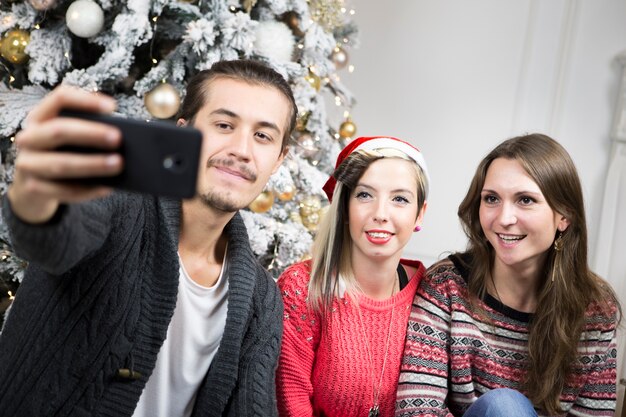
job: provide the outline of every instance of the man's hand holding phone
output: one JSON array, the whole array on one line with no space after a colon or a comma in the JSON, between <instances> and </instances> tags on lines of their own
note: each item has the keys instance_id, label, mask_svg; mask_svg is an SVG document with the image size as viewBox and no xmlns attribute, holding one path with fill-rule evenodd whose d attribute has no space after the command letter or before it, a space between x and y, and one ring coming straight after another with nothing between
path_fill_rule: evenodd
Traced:
<instances>
[{"instance_id":1,"label":"man's hand holding phone","mask_svg":"<svg viewBox=\"0 0 626 417\"><path fill-rule=\"evenodd\" d=\"M115 150L120 146L122 138L120 130L113 126L84 120L58 118L58 113L64 108L82 109L87 112L102 113L111 113L116 105L113 99L103 95L90 93L71 87L59 87L44 98L38 106L31 111L27 118L26 127L16 135L18 154L16 159L14 180L8 191L8 196L14 213L24 221L32 223L43 223L52 218L60 203L72 203L105 196L112 191L110 187L80 184L70 181L80 178L114 176L123 171L123 159ZM85 154L57 151L62 146L90 147L102 149L102 153L94 154Z\"/></svg>"},{"instance_id":2,"label":"man's hand holding phone","mask_svg":"<svg viewBox=\"0 0 626 417\"><path fill-rule=\"evenodd\" d=\"M115 102L109 97L92 94L74 88L60 87L49 94L28 116L26 128L15 137L19 151L15 165L15 178L8 195L14 212L23 220L32 223L41 223L51 219L60 203L71 203L104 196L114 187L162 196L188 198L195 195L199 160L201 151L202 135L197 129L179 127L162 122L148 122L111 116L107 114L114 110Z\"/></svg>"}]
</instances>

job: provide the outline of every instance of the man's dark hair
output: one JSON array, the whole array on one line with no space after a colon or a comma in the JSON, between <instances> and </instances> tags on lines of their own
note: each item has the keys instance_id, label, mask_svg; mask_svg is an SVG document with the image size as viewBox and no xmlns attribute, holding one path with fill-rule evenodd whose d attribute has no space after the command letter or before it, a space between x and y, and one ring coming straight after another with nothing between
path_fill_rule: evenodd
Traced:
<instances>
[{"instance_id":1,"label":"man's dark hair","mask_svg":"<svg viewBox=\"0 0 626 417\"><path fill-rule=\"evenodd\" d=\"M262 62L251 60L233 60L231 61L220 61L214 64L210 69L201 71L190 79L187 86L186 95L177 116L191 123L198 112L205 103L209 89L210 82L218 78L228 78L242 81L253 84L273 87L279 90L289 101L291 105L291 111L288 127L282 139L281 152L285 149L289 141L290 136L296 125L297 107L291 88L283 76Z\"/></svg>"}]
</instances>

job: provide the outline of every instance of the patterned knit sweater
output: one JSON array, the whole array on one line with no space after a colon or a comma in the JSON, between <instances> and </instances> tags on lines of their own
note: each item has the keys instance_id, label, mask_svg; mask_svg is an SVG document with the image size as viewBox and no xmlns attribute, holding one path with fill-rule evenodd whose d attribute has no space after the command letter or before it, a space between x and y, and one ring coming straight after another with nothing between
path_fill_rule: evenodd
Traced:
<instances>
[{"instance_id":1,"label":"patterned knit sweater","mask_svg":"<svg viewBox=\"0 0 626 417\"><path fill-rule=\"evenodd\" d=\"M528 358L527 344L529 325L532 315L513 310L487 295L481 305L490 321L471 311L468 301L467 275L458 259L452 256L452 262L445 261L431 267L417 292L410 316L407 340L401 367L396 406L396 416L462 416L466 409L483 393L495 388L508 387L524 393L522 383ZM561 405L567 416L613 416L616 403L616 342L615 338L616 316L603 314L597 306L589 306L586 315L586 324L578 346L578 360L560 398Z\"/></svg>"},{"instance_id":2,"label":"patterned knit sweater","mask_svg":"<svg viewBox=\"0 0 626 417\"><path fill-rule=\"evenodd\" d=\"M107 198L61 207L54 219L44 225L37 226L23 223L13 213L6 196L3 201L3 216L9 228L15 252L30 262L0 337L0 416L5 417L77 416L112 417L131 416L147 380L153 369L177 300L179 265L177 253L181 202L129 193L115 193ZM258 263L251 250L245 226L240 215L236 214L223 231L228 237L228 311L222 341L199 390L192 416L271 416L277 413L275 402L275 374L282 331L282 301L274 281ZM118 377L119 368L133 369L142 375L139 379Z\"/></svg>"},{"instance_id":3,"label":"patterned knit sweater","mask_svg":"<svg viewBox=\"0 0 626 417\"><path fill-rule=\"evenodd\" d=\"M406 327L412 299L426 268L418 261L403 261L403 264L415 267L417 271L403 290L387 300L378 301L362 296L358 297L359 308L349 297L337 299L334 303L330 320L323 327L320 315L313 312L307 306L308 287L311 263L307 262L296 264L286 270L278 281L285 305L283 342L277 376L277 393L280 416L367 416L369 408L373 405L373 387L381 381L379 401L381 416L392 416L402 353L405 342ZM389 342L384 374L380 380L388 338ZM370 366L370 352L373 362Z\"/></svg>"}]
</instances>

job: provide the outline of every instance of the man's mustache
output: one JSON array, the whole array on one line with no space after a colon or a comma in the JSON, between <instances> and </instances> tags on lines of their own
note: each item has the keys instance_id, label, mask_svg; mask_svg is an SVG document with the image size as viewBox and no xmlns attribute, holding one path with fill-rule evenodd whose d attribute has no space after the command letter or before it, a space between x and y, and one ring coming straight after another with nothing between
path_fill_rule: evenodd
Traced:
<instances>
[{"instance_id":1,"label":"man's mustache","mask_svg":"<svg viewBox=\"0 0 626 417\"><path fill-rule=\"evenodd\" d=\"M246 179L253 182L256 181L257 177L256 173L254 172L244 164L239 164L238 166L234 166L237 164L235 160L231 159L221 159L213 158L208 160L206 164L207 168L214 167L222 167L227 168L238 173Z\"/></svg>"}]
</instances>

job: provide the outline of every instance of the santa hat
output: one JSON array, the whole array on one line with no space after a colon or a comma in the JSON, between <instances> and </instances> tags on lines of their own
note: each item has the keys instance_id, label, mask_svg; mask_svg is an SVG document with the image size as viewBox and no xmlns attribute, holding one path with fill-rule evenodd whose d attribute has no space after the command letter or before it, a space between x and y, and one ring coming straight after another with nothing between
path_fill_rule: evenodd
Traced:
<instances>
[{"instance_id":1,"label":"santa hat","mask_svg":"<svg viewBox=\"0 0 626 417\"><path fill-rule=\"evenodd\" d=\"M425 191L426 197L428 196L430 179L425 161L423 156L419 149L408 143L397 138L377 136L378 137L360 137L352 141L342 150L338 156L335 168L339 167L344 160L353 152L360 149L373 151L378 149L387 148L395 149L401 151L417 163L425 175ZM336 179L331 175L323 187L323 190L331 201L336 184Z\"/></svg>"}]
</instances>

